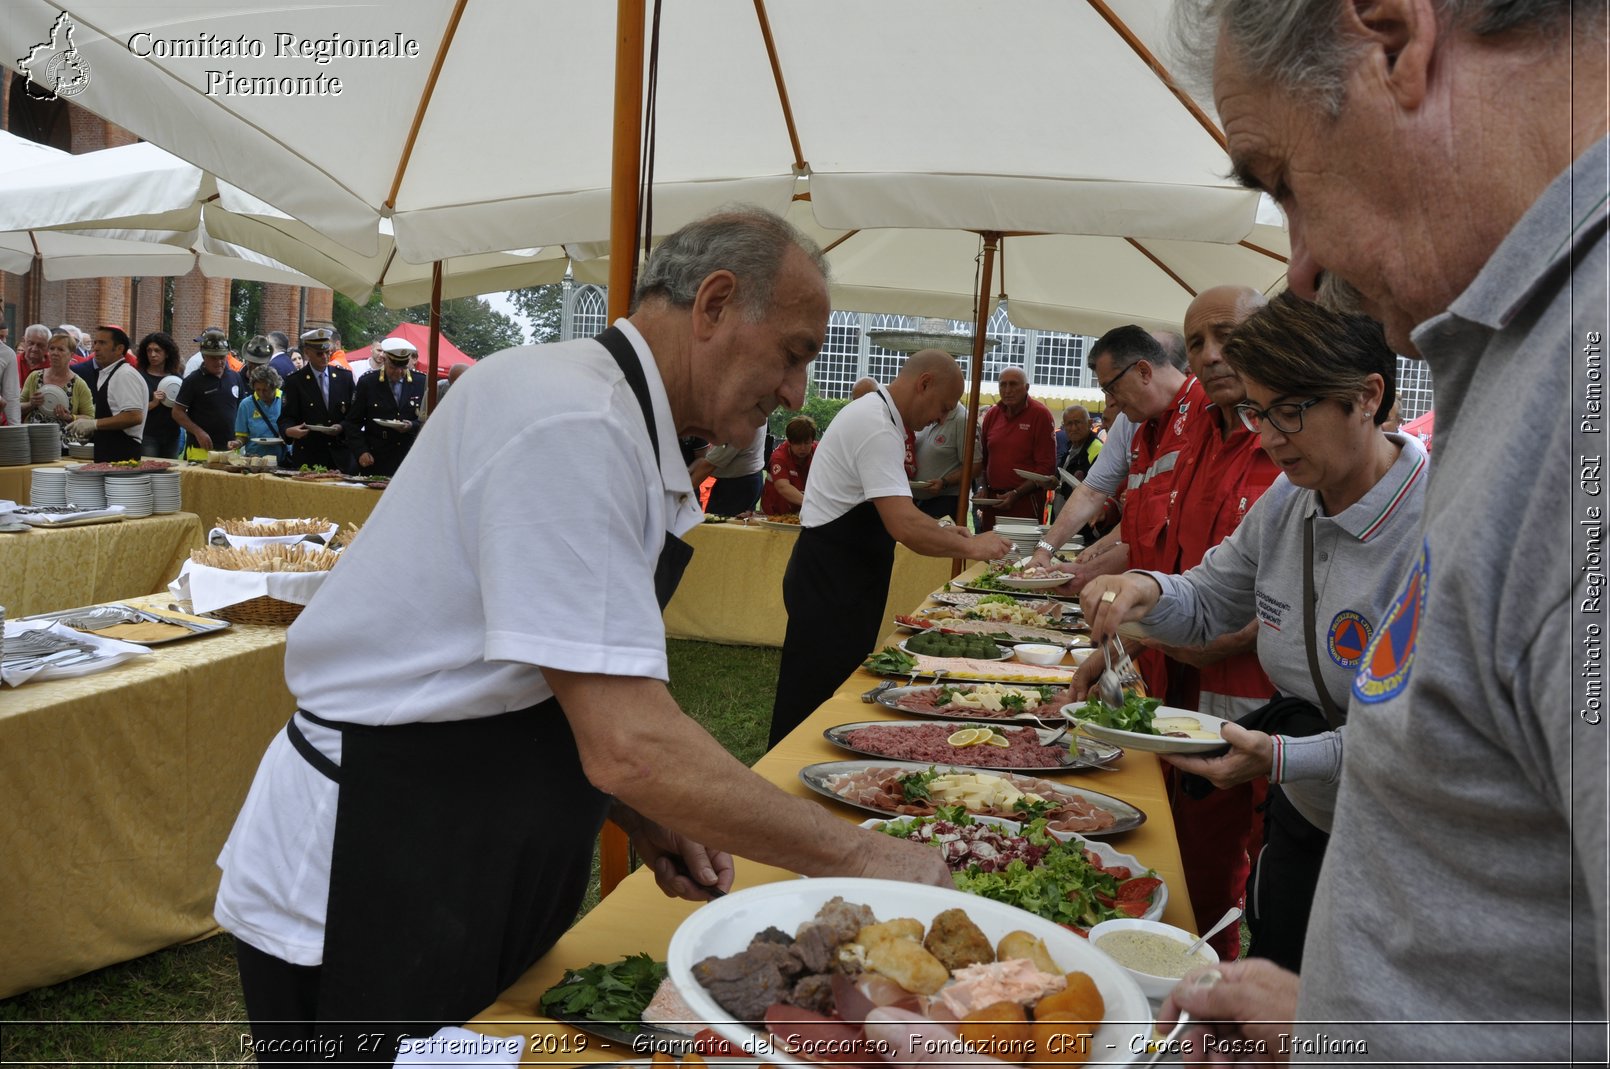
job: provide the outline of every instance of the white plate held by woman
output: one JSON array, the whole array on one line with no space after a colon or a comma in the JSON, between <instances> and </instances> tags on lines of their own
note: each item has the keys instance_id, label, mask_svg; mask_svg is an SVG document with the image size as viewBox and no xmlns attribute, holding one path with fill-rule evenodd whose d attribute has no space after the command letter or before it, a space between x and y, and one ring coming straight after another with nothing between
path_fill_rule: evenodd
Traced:
<instances>
[{"instance_id":1,"label":"white plate held by woman","mask_svg":"<svg viewBox=\"0 0 1610 1069\"><path fill-rule=\"evenodd\" d=\"M1163 706L1156 709L1153 726L1165 731L1170 729L1194 733L1190 735L1148 734L1105 727L1079 717L1083 703L1066 705L1062 709L1064 715L1076 721L1080 732L1097 739L1130 749L1159 753L1190 754L1210 754L1225 750L1228 746L1219 735L1225 720L1206 714Z\"/></svg>"}]
</instances>

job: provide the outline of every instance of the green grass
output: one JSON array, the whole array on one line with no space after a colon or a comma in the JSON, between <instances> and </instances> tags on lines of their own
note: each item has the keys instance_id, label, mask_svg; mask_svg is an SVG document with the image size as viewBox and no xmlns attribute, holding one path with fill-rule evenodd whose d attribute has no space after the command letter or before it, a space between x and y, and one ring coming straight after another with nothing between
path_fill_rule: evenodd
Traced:
<instances>
[{"instance_id":1,"label":"green grass","mask_svg":"<svg viewBox=\"0 0 1610 1069\"><path fill-rule=\"evenodd\" d=\"M58 984L0 1001L0 1063L66 1064L119 1063L213 1064L251 1061L241 1050L240 1033L246 1029L244 1005L235 968L233 938L222 936L174 947ZM672 694L687 713L702 724L740 760L750 765L764 753L779 659L779 650L674 641L668 643ZM596 858L593 881L583 912L597 903ZM10 918L7 923L25 923L25 918Z\"/></svg>"}]
</instances>

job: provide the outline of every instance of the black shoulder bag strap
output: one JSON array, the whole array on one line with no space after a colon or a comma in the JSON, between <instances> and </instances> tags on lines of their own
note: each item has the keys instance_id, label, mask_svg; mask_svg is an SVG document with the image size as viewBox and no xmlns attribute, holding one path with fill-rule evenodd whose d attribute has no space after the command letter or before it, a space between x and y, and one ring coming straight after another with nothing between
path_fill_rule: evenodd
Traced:
<instances>
[{"instance_id":1,"label":"black shoulder bag strap","mask_svg":"<svg viewBox=\"0 0 1610 1069\"><path fill-rule=\"evenodd\" d=\"M1315 630L1315 604L1316 600L1313 576L1313 539L1314 511L1309 511L1304 524L1304 547L1303 600L1305 645L1309 670L1327 721L1333 730L1339 729L1345 721L1345 716L1333 701L1322 677L1318 657Z\"/></svg>"}]
</instances>

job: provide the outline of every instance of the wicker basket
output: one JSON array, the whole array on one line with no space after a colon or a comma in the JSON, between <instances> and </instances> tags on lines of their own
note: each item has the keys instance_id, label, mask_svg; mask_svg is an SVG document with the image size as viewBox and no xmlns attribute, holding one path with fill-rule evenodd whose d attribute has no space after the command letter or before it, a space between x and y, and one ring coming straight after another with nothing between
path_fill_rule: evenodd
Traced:
<instances>
[{"instance_id":1,"label":"wicker basket","mask_svg":"<svg viewBox=\"0 0 1610 1069\"><path fill-rule=\"evenodd\" d=\"M306 606L270 597L261 596L213 610L212 614L236 624L262 624L278 626L288 626L297 619Z\"/></svg>"}]
</instances>

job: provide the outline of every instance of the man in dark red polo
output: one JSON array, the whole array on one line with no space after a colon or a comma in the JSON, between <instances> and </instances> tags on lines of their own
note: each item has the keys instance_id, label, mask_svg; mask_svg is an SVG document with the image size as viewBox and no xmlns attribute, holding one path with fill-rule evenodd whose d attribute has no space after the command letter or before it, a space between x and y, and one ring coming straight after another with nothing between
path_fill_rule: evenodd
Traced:
<instances>
[{"instance_id":1,"label":"man in dark red polo","mask_svg":"<svg viewBox=\"0 0 1610 1069\"><path fill-rule=\"evenodd\" d=\"M1186 354L1192 371L1209 401L1188 423L1189 439L1175 468L1174 503L1164 536L1160 569L1178 574L1198 565L1208 550L1230 536L1280 471L1261 447L1259 436L1245 429L1234 408L1247 397L1243 383L1222 357L1222 345L1237 325L1267 302L1260 292L1246 287L1222 286L1204 291L1189 304L1184 321ZM1263 778L1226 789L1211 789L1183 778L1171 768L1165 771L1183 864L1200 931L1242 899L1252 860L1261 844L1261 821L1256 814L1268 787ZM1257 621L1200 648L1159 647L1166 655L1168 704L1234 720L1269 702L1275 691L1256 658ZM1238 956L1240 933L1227 930L1212 940L1222 959Z\"/></svg>"},{"instance_id":2,"label":"man in dark red polo","mask_svg":"<svg viewBox=\"0 0 1610 1069\"><path fill-rule=\"evenodd\" d=\"M1046 493L1044 485L1016 473L1022 469L1050 478L1056 467L1055 421L1046 406L1029 396L1029 384L1024 370L1013 367L1001 372L999 380L1000 402L990 408L983 420L982 433L986 490L979 497L1000 500L1000 505L981 508L981 530L992 530L997 518L1006 516L1030 518L1037 523L1043 521Z\"/></svg>"}]
</instances>

